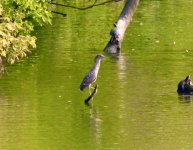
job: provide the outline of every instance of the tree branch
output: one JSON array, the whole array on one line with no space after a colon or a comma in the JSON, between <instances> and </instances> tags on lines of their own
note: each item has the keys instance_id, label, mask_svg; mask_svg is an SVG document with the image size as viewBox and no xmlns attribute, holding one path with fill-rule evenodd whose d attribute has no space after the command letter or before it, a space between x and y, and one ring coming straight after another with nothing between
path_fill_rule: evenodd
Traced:
<instances>
[{"instance_id":1,"label":"tree branch","mask_svg":"<svg viewBox=\"0 0 193 150\"><path fill-rule=\"evenodd\" d=\"M90 96L86 99L85 100L85 104L88 105L89 105L89 102L94 96L96 94L98 85L96 85L93 91Z\"/></svg>"},{"instance_id":2,"label":"tree branch","mask_svg":"<svg viewBox=\"0 0 193 150\"><path fill-rule=\"evenodd\" d=\"M54 11L50 11L53 13L61 15L64 17L66 17L68 15L66 14Z\"/></svg>"},{"instance_id":3,"label":"tree branch","mask_svg":"<svg viewBox=\"0 0 193 150\"><path fill-rule=\"evenodd\" d=\"M95 7L96 6L105 5L105 4L113 2L118 2L123 0L109 0L101 3L97 3L96 5L97 0L95 0L95 2L93 4L86 7L81 7L83 8L74 6L62 4L51 2L52 5L62 6L76 9L80 10L84 10Z\"/></svg>"}]
</instances>

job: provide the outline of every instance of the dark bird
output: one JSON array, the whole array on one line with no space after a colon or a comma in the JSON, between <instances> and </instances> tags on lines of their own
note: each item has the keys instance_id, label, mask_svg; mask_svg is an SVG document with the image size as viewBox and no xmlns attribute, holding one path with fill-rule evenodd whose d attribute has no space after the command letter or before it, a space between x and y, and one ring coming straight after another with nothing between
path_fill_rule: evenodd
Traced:
<instances>
[{"instance_id":1,"label":"dark bird","mask_svg":"<svg viewBox=\"0 0 193 150\"><path fill-rule=\"evenodd\" d=\"M190 75L188 75L185 79L179 82L177 92L180 94L192 94L193 92L193 86L192 81L190 77Z\"/></svg>"},{"instance_id":2,"label":"dark bird","mask_svg":"<svg viewBox=\"0 0 193 150\"><path fill-rule=\"evenodd\" d=\"M91 94L90 92L91 84L95 82L97 79L98 72L100 67L100 61L105 58L103 55L99 54L98 56L97 54L94 60L94 64L92 68L87 74L84 78L80 86L80 90L83 91L88 85L89 89L89 93Z\"/></svg>"}]
</instances>

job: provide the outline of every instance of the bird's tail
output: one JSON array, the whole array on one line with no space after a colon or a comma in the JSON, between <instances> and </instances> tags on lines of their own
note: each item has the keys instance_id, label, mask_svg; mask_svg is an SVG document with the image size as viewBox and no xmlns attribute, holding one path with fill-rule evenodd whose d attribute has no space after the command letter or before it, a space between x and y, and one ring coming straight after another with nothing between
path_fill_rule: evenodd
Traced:
<instances>
[{"instance_id":1,"label":"bird's tail","mask_svg":"<svg viewBox=\"0 0 193 150\"><path fill-rule=\"evenodd\" d=\"M83 91L85 87L82 83L80 86L80 90Z\"/></svg>"}]
</instances>

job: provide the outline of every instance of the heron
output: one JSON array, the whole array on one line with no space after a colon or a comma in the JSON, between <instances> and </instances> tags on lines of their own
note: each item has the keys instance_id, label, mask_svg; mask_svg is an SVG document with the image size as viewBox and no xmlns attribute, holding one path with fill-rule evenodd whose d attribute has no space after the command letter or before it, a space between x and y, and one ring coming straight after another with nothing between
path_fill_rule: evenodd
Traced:
<instances>
[{"instance_id":1,"label":"heron","mask_svg":"<svg viewBox=\"0 0 193 150\"><path fill-rule=\"evenodd\" d=\"M177 92L180 94L189 94L193 93L193 86L192 81L190 77L190 75L188 75L185 79L179 82Z\"/></svg>"},{"instance_id":2,"label":"heron","mask_svg":"<svg viewBox=\"0 0 193 150\"><path fill-rule=\"evenodd\" d=\"M83 80L80 86L80 90L83 91L88 85L89 89L89 94L91 95L90 89L93 82L94 83L97 79L97 77L100 66L100 61L106 57L100 54L99 54L95 56L94 63L93 67L91 69L86 75L83 79Z\"/></svg>"}]
</instances>

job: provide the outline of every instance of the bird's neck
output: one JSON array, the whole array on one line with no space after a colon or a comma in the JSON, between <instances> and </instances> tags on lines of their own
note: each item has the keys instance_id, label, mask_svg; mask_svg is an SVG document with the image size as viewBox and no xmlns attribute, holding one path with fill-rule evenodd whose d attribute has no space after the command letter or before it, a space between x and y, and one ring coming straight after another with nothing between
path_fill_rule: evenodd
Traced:
<instances>
[{"instance_id":1,"label":"bird's neck","mask_svg":"<svg viewBox=\"0 0 193 150\"><path fill-rule=\"evenodd\" d=\"M100 65L100 60L96 60L98 61L95 61L93 68L95 70L98 72Z\"/></svg>"}]
</instances>

